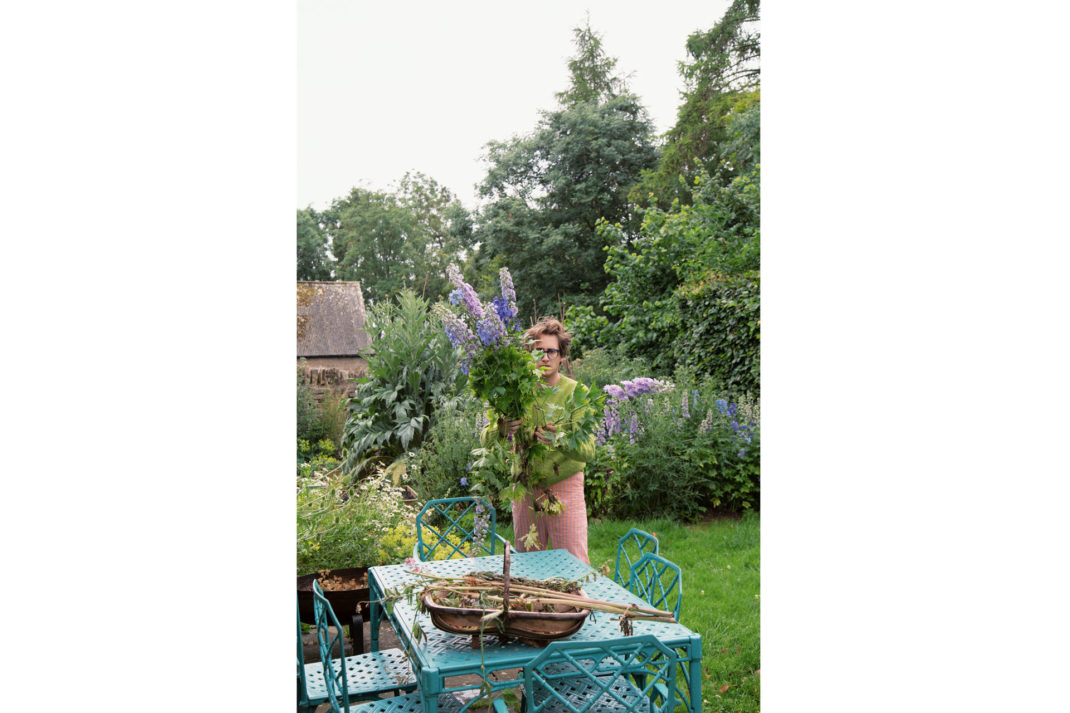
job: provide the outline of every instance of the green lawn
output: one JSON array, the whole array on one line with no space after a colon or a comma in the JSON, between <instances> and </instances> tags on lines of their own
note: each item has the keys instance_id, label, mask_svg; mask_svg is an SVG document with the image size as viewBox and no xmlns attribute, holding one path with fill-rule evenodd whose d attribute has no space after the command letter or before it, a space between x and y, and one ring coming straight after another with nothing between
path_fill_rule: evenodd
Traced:
<instances>
[{"instance_id":1,"label":"green lawn","mask_svg":"<svg viewBox=\"0 0 1070 713\"><path fill-rule=\"evenodd\" d=\"M759 631L760 609L760 517L749 513L743 520L720 520L698 525L685 525L666 520L620 522L612 521L590 522L588 537L591 565L600 570L606 564L611 576L615 565L617 540L633 527L656 534L660 543L660 554L678 565L683 571L683 602L681 610L681 623L700 634L703 640L703 713L757 713L760 708L760 644ZM499 532L512 541L512 534L507 527L500 527Z\"/></svg>"}]
</instances>

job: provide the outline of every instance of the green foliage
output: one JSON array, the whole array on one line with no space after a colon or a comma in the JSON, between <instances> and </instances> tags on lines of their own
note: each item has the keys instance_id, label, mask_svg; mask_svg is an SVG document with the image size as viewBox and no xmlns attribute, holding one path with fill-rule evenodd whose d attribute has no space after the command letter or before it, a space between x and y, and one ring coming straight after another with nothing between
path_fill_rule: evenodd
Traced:
<instances>
[{"instance_id":1,"label":"green foliage","mask_svg":"<svg viewBox=\"0 0 1070 713\"><path fill-rule=\"evenodd\" d=\"M470 494L470 488L475 482L471 472L473 458L470 452L480 446L479 433L487 422L481 402L473 398L460 398L453 402L445 405L437 411L435 424L425 438L423 444L409 464L408 472L409 484L416 490L418 499L425 502L432 499L466 496ZM494 498L498 493L491 493Z\"/></svg>"},{"instance_id":2,"label":"green foliage","mask_svg":"<svg viewBox=\"0 0 1070 713\"><path fill-rule=\"evenodd\" d=\"M684 286L677 294L681 312L691 317L674 342L673 355L678 364L712 376L732 393L758 393L760 389L760 282L757 276L727 277L711 272L708 278L696 284Z\"/></svg>"},{"instance_id":3,"label":"green foliage","mask_svg":"<svg viewBox=\"0 0 1070 713\"><path fill-rule=\"evenodd\" d=\"M341 392L336 392L332 390L325 393L319 405L319 416L321 427L327 433L325 437L334 443L337 449L342 442L344 435L344 428L347 418L347 412L348 398Z\"/></svg>"},{"instance_id":4,"label":"green foliage","mask_svg":"<svg viewBox=\"0 0 1070 713\"><path fill-rule=\"evenodd\" d=\"M686 206L676 201L668 211L652 206L640 211L643 220L639 236L629 245L617 245L608 250L605 269L614 279L600 298L606 319L571 308L569 319L581 324L592 341L611 350L645 359L656 374L669 375L681 364L707 374L729 377L725 384L757 387L759 299L757 269L760 263L759 230L760 209L759 174L757 167L752 173L736 178L726 186L702 174L695 179L694 203ZM621 227L602 222L600 229L610 242L621 242L624 236ZM717 353L727 345L732 354Z\"/></svg>"},{"instance_id":5,"label":"green foliage","mask_svg":"<svg viewBox=\"0 0 1070 713\"><path fill-rule=\"evenodd\" d=\"M323 420L320 407L317 403L312 389L305 383L304 372L305 359L301 359L298 364L296 373L297 385L296 397L297 411L297 438L313 442L330 436L329 429Z\"/></svg>"},{"instance_id":6,"label":"green foliage","mask_svg":"<svg viewBox=\"0 0 1070 713\"><path fill-rule=\"evenodd\" d=\"M354 397L349 400L349 414L344 433L344 471L355 477L363 476L376 463L386 463L419 446L434 421L436 405L455 397L464 383L464 376L459 369L457 355L438 320L430 316L427 303L406 289L398 297L397 304L388 302L369 308L366 328L372 337L372 353L368 354L368 375L358 380Z\"/></svg>"},{"instance_id":7,"label":"green foliage","mask_svg":"<svg viewBox=\"0 0 1070 713\"><path fill-rule=\"evenodd\" d=\"M667 208L675 198L686 204L691 201L691 181L701 170L716 175L718 170L724 170L726 181L748 170L757 162L758 110L755 105L744 121L739 121L737 115L746 113L758 96L760 51L760 0L735 0L711 30L695 32L687 38L688 61L680 63L679 70L685 82L685 89L675 125L666 133L660 162L655 170L645 173L642 181L631 193L632 201L644 203L653 196L662 208ZM746 151L740 141L744 136L746 147Z\"/></svg>"},{"instance_id":8,"label":"green foliage","mask_svg":"<svg viewBox=\"0 0 1070 713\"><path fill-rule=\"evenodd\" d=\"M325 569L392 564L402 561L411 551L414 540L415 508L403 502L403 492L390 484L388 477L381 472L350 488L343 476L318 474L312 477L299 478L297 485L297 574L301 575ZM403 539L396 536L399 529L410 534L407 551Z\"/></svg>"},{"instance_id":9,"label":"green foliage","mask_svg":"<svg viewBox=\"0 0 1070 713\"><path fill-rule=\"evenodd\" d=\"M602 48L601 35L591 29L588 16L584 27L575 27L573 31L576 55L567 62L570 74L570 87L565 91L554 95L563 106L572 106L586 102L600 102L608 100L626 91L624 79L613 72L618 59L609 57Z\"/></svg>"},{"instance_id":10,"label":"green foliage","mask_svg":"<svg viewBox=\"0 0 1070 713\"><path fill-rule=\"evenodd\" d=\"M561 313L564 304L594 305L608 278L603 270L605 235L595 230L600 218L636 228L626 194L645 169L653 168L657 160L650 121L638 98L623 91L623 85L609 74L615 61L604 57L598 37L588 28L577 28L577 56L573 61L573 85L560 96L565 105L557 111L544 113L533 134L487 144L488 173L480 187L481 196L491 199L481 213L477 237L482 244L474 266L484 275L491 274L493 260L510 265L517 284L517 303L524 318Z\"/></svg>"},{"instance_id":11,"label":"green foliage","mask_svg":"<svg viewBox=\"0 0 1070 713\"><path fill-rule=\"evenodd\" d=\"M539 389L541 373L535 353L524 348L516 342L509 342L493 348L480 350L473 362L469 376L469 385L474 395L508 420L522 419L545 391Z\"/></svg>"},{"instance_id":12,"label":"green foliage","mask_svg":"<svg viewBox=\"0 0 1070 713\"><path fill-rule=\"evenodd\" d=\"M303 210L298 210L296 224L297 248L297 281L330 280L332 263L328 254L328 236L321 225L319 215L310 207Z\"/></svg>"},{"instance_id":13,"label":"green foliage","mask_svg":"<svg viewBox=\"0 0 1070 713\"><path fill-rule=\"evenodd\" d=\"M587 351L582 359L575 364L575 379L591 388L603 389L607 384L618 384L626 380L648 375L650 371L649 364L640 358L623 356L600 348Z\"/></svg>"},{"instance_id":14,"label":"green foliage","mask_svg":"<svg viewBox=\"0 0 1070 713\"><path fill-rule=\"evenodd\" d=\"M384 301L406 288L433 300L445 296L448 286L443 277L445 265L472 246L472 220L467 211L447 189L422 173L406 173L395 191L387 192L353 188L345 198L337 199L319 216L324 232L331 238L331 249L337 260L335 271L337 279L360 281L365 300L370 304Z\"/></svg>"},{"instance_id":15,"label":"green foliage","mask_svg":"<svg viewBox=\"0 0 1070 713\"><path fill-rule=\"evenodd\" d=\"M759 498L760 432L758 405L745 396L736 403L720 396L721 392L711 380L689 384L683 372L673 391L644 395L613 405L623 429L607 438L587 472L585 492L591 494L591 515L620 518L667 517L693 522L710 508L735 513L758 507Z\"/></svg>"}]
</instances>

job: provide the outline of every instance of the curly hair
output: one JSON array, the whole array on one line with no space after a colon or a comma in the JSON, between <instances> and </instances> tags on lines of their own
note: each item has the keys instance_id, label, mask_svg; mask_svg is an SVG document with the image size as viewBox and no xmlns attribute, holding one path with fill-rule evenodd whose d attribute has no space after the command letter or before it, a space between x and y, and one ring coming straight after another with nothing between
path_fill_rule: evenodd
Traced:
<instances>
[{"instance_id":1,"label":"curly hair","mask_svg":"<svg viewBox=\"0 0 1070 713\"><path fill-rule=\"evenodd\" d=\"M551 317L543 317L525 332L525 338L529 340L537 341L544 335L552 335L558 337L562 360L568 357L569 349L572 339L572 334L567 331L562 323L555 318Z\"/></svg>"}]
</instances>

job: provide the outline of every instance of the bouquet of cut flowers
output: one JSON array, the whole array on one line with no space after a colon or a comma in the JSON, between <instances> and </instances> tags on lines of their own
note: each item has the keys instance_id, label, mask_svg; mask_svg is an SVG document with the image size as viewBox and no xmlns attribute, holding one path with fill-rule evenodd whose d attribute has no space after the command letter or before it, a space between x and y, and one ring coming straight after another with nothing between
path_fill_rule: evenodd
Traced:
<instances>
[{"instance_id":1,"label":"bouquet of cut flowers","mask_svg":"<svg viewBox=\"0 0 1070 713\"><path fill-rule=\"evenodd\" d=\"M562 407L549 402L549 389L542 384L539 364L542 354L526 340L517 315L516 298L510 273L504 266L499 273L501 294L488 303L481 302L474 288L464 281L456 265L450 264L446 274L455 288L450 294L450 303L460 306L459 315L441 302L433 310L442 319L451 342L462 353L461 369L468 375L471 392L488 406L488 420L497 424L502 437L486 448L474 449L473 471L496 488L503 499L518 500L541 484L530 466L558 444L574 449L596 433L601 406L585 389L576 388ZM550 444L541 443L535 436L535 431L553 423L558 431L549 433ZM507 433L506 423L522 419L523 423L513 436ZM500 482L496 473L508 473L508 482ZM561 503L551 505L560 511Z\"/></svg>"}]
</instances>

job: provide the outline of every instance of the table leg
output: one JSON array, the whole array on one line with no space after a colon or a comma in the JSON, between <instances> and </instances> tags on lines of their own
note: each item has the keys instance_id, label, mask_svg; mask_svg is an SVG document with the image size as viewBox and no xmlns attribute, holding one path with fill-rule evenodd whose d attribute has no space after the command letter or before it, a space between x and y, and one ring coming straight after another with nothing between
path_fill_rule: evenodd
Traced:
<instances>
[{"instance_id":1,"label":"table leg","mask_svg":"<svg viewBox=\"0 0 1070 713\"><path fill-rule=\"evenodd\" d=\"M701 683L702 679L701 664L702 647L701 642L701 635L695 635L691 637L689 656L689 692L691 713L701 713L702 705L702 698Z\"/></svg>"},{"instance_id":2,"label":"table leg","mask_svg":"<svg viewBox=\"0 0 1070 713\"><path fill-rule=\"evenodd\" d=\"M354 654L364 654L363 618L358 604L356 612L351 618L350 635L353 645Z\"/></svg>"},{"instance_id":3,"label":"table leg","mask_svg":"<svg viewBox=\"0 0 1070 713\"><path fill-rule=\"evenodd\" d=\"M437 713L437 709L438 697L443 685L443 683L437 674L437 670L431 669L426 669L420 672L420 689L423 708L423 713Z\"/></svg>"},{"instance_id":4,"label":"table leg","mask_svg":"<svg viewBox=\"0 0 1070 713\"><path fill-rule=\"evenodd\" d=\"M369 644L371 653L379 651L379 627L382 614L380 603L382 595L373 581L370 585L369 619L370 625L370 640Z\"/></svg>"}]
</instances>

